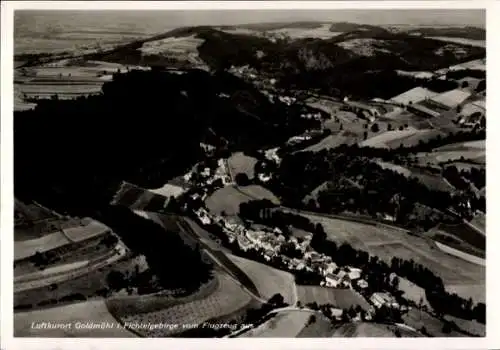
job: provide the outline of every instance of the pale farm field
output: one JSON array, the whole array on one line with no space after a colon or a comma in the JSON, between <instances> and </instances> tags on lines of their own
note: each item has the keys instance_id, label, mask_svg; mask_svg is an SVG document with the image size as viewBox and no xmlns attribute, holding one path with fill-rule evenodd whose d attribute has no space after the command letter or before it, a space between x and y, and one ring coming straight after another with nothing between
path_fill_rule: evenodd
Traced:
<instances>
[{"instance_id":1,"label":"pale farm field","mask_svg":"<svg viewBox=\"0 0 500 350\"><path fill-rule=\"evenodd\" d=\"M426 297L426 294L424 289L416 285L405 278L398 276L399 281L399 285L398 289L404 292L403 297L414 302L415 304L419 305L420 301L422 301L422 305L429 307L431 307Z\"/></svg>"},{"instance_id":2,"label":"pale farm field","mask_svg":"<svg viewBox=\"0 0 500 350\"><path fill-rule=\"evenodd\" d=\"M223 211L229 216L238 215L239 211L239 204L247 202L256 199L268 199L276 204L280 203L278 199L273 193L259 185L252 185L236 188L231 186L227 186L217 190L210 196L206 199L205 203L210 212L220 215Z\"/></svg>"},{"instance_id":3,"label":"pale farm field","mask_svg":"<svg viewBox=\"0 0 500 350\"><path fill-rule=\"evenodd\" d=\"M14 242L14 260L20 260L29 257L33 255L37 252L41 253L47 251L52 250L65 245L71 243L71 242L62 232L58 231L46 235L36 239L17 241Z\"/></svg>"},{"instance_id":4,"label":"pale farm field","mask_svg":"<svg viewBox=\"0 0 500 350\"><path fill-rule=\"evenodd\" d=\"M455 293L461 296L466 299L471 298L475 303L480 302L485 302L486 298L486 286L484 282L476 284L448 284L444 286L446 290L451 293Z\"/></svg>"},{"instance_id":5,"label":"pale farm field","mask_svg":"<svg viewBox=\"0 0 500 350\"><path fill-rule=\"evenodd\" d=\"M123 317L121 321L128 322L151 323L158 323L177 324L181 326L176 329L141 329L141 334L148 337L168 337L183 330L182 325L195 324L200 324L208 320L231 314L246 307L252 300L251 296L244 291L234 280L225 273L218 273L219 283L216 290L208 296L200 300L196 300L172 306L162 310L146 313Z\"/></svg>"},{"instance_id":6,"label":"pale farm field","mask_svg":"<svg viewBox=\"0 0 500 350\"><path fill-rule=\"evenodd\" d=\"M412 173L408 168L398 165L386 162L381 161L377 161L377 164L384 169L388 169L394 171L403 175L406 177L409 177Z\"/></svg>"},{"instance_id":7,"label":"pale farm field","mask_svg":"<svg viewBox=\"0 0 500 350\"><path fill-rule=\"evenodd\" d=\"M284 297L285 302L291 305L295 304L297 300L297 293L294 276L291 273L273 268L264 264L230 254L227 254L228 258L240 268L250 278L257 288L261 296L265 299L271 298L274 294L279 293Z\"/></svg>"},{"instance_id":8,"label":"pale farm field","mask_svg":"<svg viewBox=\"0 0 500 350\"><path fill-rule=\"evenodd\" d=\"M421 238L410 235L403 230L386 226L367 224L308 214L303 214L315 223L321 223L330 239L338 244L347 242L357 249L361 249L379 257L389 263L394 256L408 260L412 259L433 271L442 278L445 284L458 284L463 285L484 283L485 277L485 270L483 266L476 265L441 251L433 244Z\"/></svg>"},{"instance_id":9,"label":"pale farm field","mask_svg":"<svg viewBox=\"0 0 500 350\"><path fill-rule=\"evenodd\" d=\"M197 38L193 35L186 37L171 37L163 39L147 42L139 49L142 53L147 54L154 54L171 53L186 54L193 53L197 55L197 47L205 41L202 39Z\"/></svg>"},{"instance_id":10,"label":"pale farm field","mask_svg":"<svg viewBox=\"0 0 500 350\"><path fill-rule=\"evenodd\" d=\"M335 331L332 337L353 337L351 338L360 337L395 337L394 333L385 325L381 324L362 322L357 323L348 323L343 325Z\"/></svg>"},{"instance_id":11,"label":"pale farm field","mask_svg":"<svg viewBox=\"0 0 500 350\"><path fill-rule=\"evenodd\" d=\"M337 32L330 32L330 24L322 24L321 27L308 29L309 28L286 28L274 30L269 31L269 33L285 35L293 39L314 38L325 39L329 39L343 33Z\"/></svg>"},{"instance_id":12,"label":"pale farm field","mask_svg":"<svg viewBox=\"0 0 500 350\"><path fill-rule=\"evenodd\" d=\"M275 316L269 320L255 328L244 333L239 337L274 338L292 338L297 336L302 330L313 313L305 310L292 310L288 311L284 311L280 312Z\"/></svg>"},{"instance_id":13,"label":"pale farm field","mask_svg":"<svg viewBox=\"0 0 500 350\"><path fill-rule=\"evenodd\" d=\"M465 142L450 144L437 148L436 151L451 151L469 149L473 148L471 149L485 150L486 148L486 140L478 140L474 141Z\"/></svg>"},{"instance_id":14,"label":"pale farm field","mask_svg":"<svg viewBox=\"0 0 500 350\"><path fill-rule=\"evenodd\" d=\"M436 37L432 36L434 37L429 37L429 38L438 40L443 41L461 44L474 46L481 47L486 47L486 41L484 40L478 40L462 38L450 37Z\"/></svg>"},{"instance_id":15,"label":"pale farm field","mask_svg":"<svg viewBox=\"0 0 500 350\"><path fill-rule=\"evenodd\" d=\"M172 185L168 183L163 186L163 187L155 189L149 189L149 193L150 192L170 198L171 196L176 197L180 196L182 194L187 190L179 186Z\"/></svg>"},{"instance_id":16,"label":"pale farm field","mask_svg":"<svg viewBox=\"0 0 500 350\"><path fill-rule=\"evenodd\" d=\"M14 337L48 337L52 338L67 337L109 337L122 338L135 337L135 335L127 330L120 327L116 319L109 313L104 300L92 300L58 307L42 309L34 311L14 313ZM65 323L71 323L72 327L67 329L35 329L31 327L32 323L38 321L42 322ZM76 322L90 322L94 323L107 322L114 326L113 328L77 329Z\"/></svg>"},{"instance_id":17,"label":"pale farm field","mask_svg":"<svg viewBox=\"0 0 500 350\"><path fill-rule=\"evenodd\" d=\"M253 179L255 175L254 172L254 167L257 162L257 159L246 155L241 152L236 152L231 155L228 160L228 165L230 169L231 174L235 175L239 173L243 173L247 175L249 179Z\"/></svg>"},{"instance_id":18,"label":"pale farm field","mask_svg":"<svg viewBox=\"0 0 500 350\"><path fill-rule=\"evenodd\" d=\"M358 293L351 289L346 289L332 288L317 286L307 286L299 285L297 289L299 300L303 305L313 302L316 302L321 305L329 303L341 309L348 309L351 307L355 307L358 305L365 310L369 310L370 306L366 300Z\"/></svg>"},{"instance_id":19,"label":"pale farm field","mask_svg":"<svg viewBox=\"0 0 500 350\"><path fill-rule=\"evenodd\" d=\"M389 143L393 144L394 146L399 147L398 141L400 144L404 138L405 139L411 137L421 132L425 132L425 130L418 130L410 128L406 130L398 130L386 131L361 142L360 141L360 146L363 147L386 148L390 148Z\"/></svg>"}]
</instances>

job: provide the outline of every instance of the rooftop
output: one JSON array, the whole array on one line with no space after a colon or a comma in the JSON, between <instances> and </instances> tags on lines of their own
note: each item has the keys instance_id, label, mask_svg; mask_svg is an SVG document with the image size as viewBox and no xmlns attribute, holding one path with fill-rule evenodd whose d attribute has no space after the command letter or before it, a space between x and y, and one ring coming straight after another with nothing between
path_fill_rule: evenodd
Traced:
<instances>
[{"instance_id":1,"label":"rooftop","mask_svg":"<svg viewBox=\"0 0 500 350\"><path fill-rule=\"evenodd\" d=\"M390 100L397 103L405 104L409 104L410 102L415 103L419 102L427 98L431 98L437 95L437 93L422 87L416 87L392 98Z\"/></svg>"},{"instance_id":2,"label":"rooftop","mask_svg":"<svg viewBox=\"0 0 500 350\"><path fill-rule=\"evenodd\" d=\"M463 102L472 95L468 92L456 89L454 89L433 97L431 100L446 106L450 108L454 108L456 107Z\"/></svg>"}]
</instances>

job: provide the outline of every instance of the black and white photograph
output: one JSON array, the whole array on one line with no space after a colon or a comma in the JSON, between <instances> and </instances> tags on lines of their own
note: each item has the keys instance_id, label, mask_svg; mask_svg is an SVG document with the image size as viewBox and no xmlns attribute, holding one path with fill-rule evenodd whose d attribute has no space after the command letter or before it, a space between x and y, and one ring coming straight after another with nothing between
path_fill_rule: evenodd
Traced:
<instances>
[{"instance_id":1,"label":"black and white photograph","mask_svg":"<svg viewBox=\"0 0 500 350\"><path fill-rule=\"evenodd\" d=\"M53 8L15 10L13 21L12 184L13 261L1 261L12 269L13 337L26 338L486 338L486 8L301 9L91 9L69 10Z\"/></svg>"}]
</instances>

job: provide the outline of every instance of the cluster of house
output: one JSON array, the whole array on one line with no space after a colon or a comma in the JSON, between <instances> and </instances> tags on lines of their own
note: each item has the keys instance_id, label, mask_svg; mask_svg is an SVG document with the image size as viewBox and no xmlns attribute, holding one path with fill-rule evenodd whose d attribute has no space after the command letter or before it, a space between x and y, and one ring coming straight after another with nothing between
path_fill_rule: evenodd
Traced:
<instances>
[{"instance_id":1,"label":"cluster of house","mask_svg":"<svg viewBox=\"0 0 500 350\"><path fill-rule=\"evenodd\" d=\"M321 113L317 112L319 113L311 113L301 114L300 117L305 119L309 119L320 120L322 119L322 117Z\"/></svg>"}]
</instances>

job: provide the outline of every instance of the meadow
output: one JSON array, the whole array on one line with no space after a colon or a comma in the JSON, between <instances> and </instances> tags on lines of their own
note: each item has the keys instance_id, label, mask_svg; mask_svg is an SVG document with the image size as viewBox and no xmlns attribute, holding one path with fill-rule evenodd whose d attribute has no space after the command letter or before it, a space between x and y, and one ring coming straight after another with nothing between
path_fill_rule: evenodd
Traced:
<instances>
[{"instance_id":1,"label":"meadow","mask_svg":"<svg viewBox=\"0 0 500 350\"><path fill-rule=\"evenodd\" d=\"M279 270L263 264L250 260L233 255L228 254L229 259L241 269L244 273L248 275L255 285L260 295L267 300L277 293L283 295L285 302L291 305L295 304L297 300L297 296L294 276L291 273Z\"/></svg>"},{"instance_id":2,"label":"meadow","mask_svg":"<svg viewBox=\"0 0 500 350\"><path fill-rule=\"evenodd\" d=\"M370 306L364 298L352 289L342 289L314 286L297 286L298 298L302 305L314 302L318 303L319 305L324 304L331 304L340 309L348 309L351 307L355 307L358 305L365 310L369 310Z\"/></svg>"},{"instance_id":3,"label":"meadow","mask_svg":"<svg viewBox=\"0 0 500 350\"><path fill-rule=\"evenodd\" d=\"M268 338L278 338L283 337L290 338L297 337L305 326L310 317L314 313L304 310L292 310L288 311L283 311L278 313L269 320L255 328L248 331L239 336L241 338L249 337Z\"/></svg>"},{"instance_id":4,"label":"meadow","mask_svg":"<svg viewBox=\"0 0 500 350\"><path fill-rule=\"evenodd\" d=\"M247 175L249 179L253 179L255 175L254 172L254 167L257 162L257 159L246 155L241 152L236 152L231 155L228 160L228 164L229 168L231 174L235 175L239 173L243 173Z\"/></svg>"},{"instance_id":5,"label":"meadow","mask_svg":"<svg viewBox=\"0 0 500 350\"><path fill-rule=\"evenodd\" d=\"M251 185L249 186L243 186L238 188L227 186L219 189L206 199L205 203L210 212L219 215L223 212L230 216L238 215L239 211L239 204L247 202L256 199L268 199L279 205L279 200L268 190L258 185Z\"/></svg>"}]
</instances>

